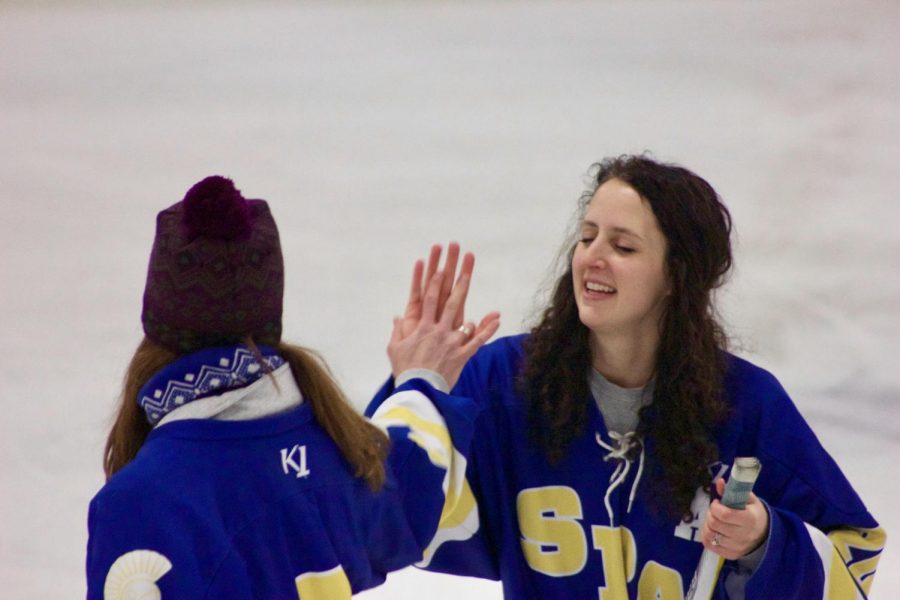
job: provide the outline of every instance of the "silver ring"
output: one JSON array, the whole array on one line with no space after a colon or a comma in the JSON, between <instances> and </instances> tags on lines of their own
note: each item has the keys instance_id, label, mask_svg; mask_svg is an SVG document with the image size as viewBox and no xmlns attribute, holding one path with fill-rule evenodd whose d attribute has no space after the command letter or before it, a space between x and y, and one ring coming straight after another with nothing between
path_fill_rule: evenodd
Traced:
<instances>
[{"instance_id":1,"label":"silver ring","mask_svg":"<svg viewBox=\"0 0 900 600\"><path fill-rule=\"evenodd\" d=\"M715 532L715 533L710 543L714 546L720 546L721 544L721 535L719 532Z\"/></svg>"},{"instance_id":2,"label":"silver ring","mask_svg":"<svg viewBox=\"0 0 900 600\"><path fill-rule=\"evenodd\" d=\"M472 333L472 330L467 325L463 325L458 328L458 331L462 333L467 337Z\"/></svg>"}]
</instances>

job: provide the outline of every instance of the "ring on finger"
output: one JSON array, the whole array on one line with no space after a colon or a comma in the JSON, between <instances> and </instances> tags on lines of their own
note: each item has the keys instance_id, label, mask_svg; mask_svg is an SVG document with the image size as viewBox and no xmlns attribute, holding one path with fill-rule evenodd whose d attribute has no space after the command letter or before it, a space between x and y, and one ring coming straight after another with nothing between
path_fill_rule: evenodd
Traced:
<instances>
[{"instance_id":1,"label":"ring on finger","mask_svg":"<svg viewBox=\"0 0 900 600\"><path fill-rule=\"evenodd\" d=\"M710 543L714 546L720 546L721 544L721 536L720 532L715 532L713 537Z\"/></svg>"},{"instance_id":2,"label":"ring on finger","mask_svg":"<svg viewBox=\"0 0 900 600\"><path fill-rule=\"evenodd\" d=\"M464 324L458 328L458 331L462 333L467 337L472 333L472 329L468 326Z\"/></svg>"}]
</instances>

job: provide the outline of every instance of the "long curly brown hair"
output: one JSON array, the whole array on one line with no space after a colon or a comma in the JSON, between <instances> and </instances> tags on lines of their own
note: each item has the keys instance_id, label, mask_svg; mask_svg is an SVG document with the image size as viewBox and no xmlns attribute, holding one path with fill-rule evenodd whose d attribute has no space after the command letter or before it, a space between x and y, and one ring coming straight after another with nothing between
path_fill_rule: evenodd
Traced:
<instances>
[{"instance_id":1,"label":"long curly brown hair","mask_svg":"<svg viewBox=\"0 0 900 600\"><path fill-rule=\"evenodd\" d=\"M717 318L712 300L713 291L722 284L732 264L730 214L712 187L702 178L680 166L657 162L645 155L610 158L594 165L593 188L582 196L579 207L582 218L596 189L613 178L628 184L649 204L667 241L665 268L671 291L660 322L660 339L655 361L653 402L640 411L638 433L643 435L654 474L650 488L652 504L664 514L691 519L690 505L698 487L710 486L708 466L718 458L712 431L726 418L728 410L723 391L727 338ZM528 405L531 440L541 447L552 464L562 459L573 439L583 433L589 422L590 394L588 376L593 362L589 342L590 330L580 322L573 286L571 261L576 241L569 242L567 270L557 279L549 304L524 344L525 355L518 385Z\"/></svg>"}]
</instances>

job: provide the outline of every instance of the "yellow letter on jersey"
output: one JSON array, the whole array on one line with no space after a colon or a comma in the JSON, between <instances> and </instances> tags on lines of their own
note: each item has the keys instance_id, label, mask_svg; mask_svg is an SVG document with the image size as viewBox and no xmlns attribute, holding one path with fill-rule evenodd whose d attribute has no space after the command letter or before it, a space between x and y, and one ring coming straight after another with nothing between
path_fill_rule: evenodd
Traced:
<instances>
[{"instance_id":1,"label":"yellow letter on jersey","mask_svg":"<svg viewBox=\"0 0 900 600\"><path fill-rule=\"evenodd\" d=\"M587 556L587 545L584 532L578 520L582 518L582 509L580 500L574 489L564 486L549 486L522 490L517 497L517 510L519 525L522 536L521 543L525 557L530 567L536 571L550 576L559 577L576 574L585 567Z\"/></svg>"},{"instance_id":2,"label":"yellow letter on jersey","mask_svg":"<svg viewBox=\"0 0 900 600\"><path fill-rule=\"evenodd\" d=\"M679 572L654 561L648 561L642 570L638 585L638 600L683 600L682 578Z\"/></svg>"},{"instance_id":3,"label":"yellow letter on jersey","mask_svg":"<svg viewBox=\"0 0 900 600\"><path fill-rule=\"evenodd\" d=\"M627 582L634 578L636 567L636 546L632 532L624 527L595 526L591 528L594 548L601 551L605 584L599 591L599 600L615 600L628 597Z\"/></svg>"}]
</instances>

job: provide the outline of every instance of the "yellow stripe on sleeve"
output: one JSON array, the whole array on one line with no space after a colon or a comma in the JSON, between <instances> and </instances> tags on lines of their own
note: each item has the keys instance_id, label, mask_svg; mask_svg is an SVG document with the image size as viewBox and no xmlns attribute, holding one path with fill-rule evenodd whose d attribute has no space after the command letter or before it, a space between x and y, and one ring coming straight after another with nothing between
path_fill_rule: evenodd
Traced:
<instances>
[{"instance_id":1,"label":"yellow stripe on sleeve","mask_svg":"<svg viewBox=\"0 0 900 600\"><path fill-rule=\"evenodd\" d=\"M859 585L868 597L874 574L886 541L886 534L883 528L868 529L862 528L842 528L831 532L826 535L834 547L837 558L842 563ZM859 553L854 561L854 550L859 550L865 553L865 557L859 557ZM838 598L842 596L832 596Z\"/></svg>"},{"instance_id":2,"label":"yellow stripe on sleeve","mask_svg":"<svg viewBox=\"0 0 900 600\"><path fill-rule=\"evenodd\" d=\"M408 439L425 451L431 463L446 470L442 485L445 498L437 532L424 552L419 566L427 566L439 546L447 541L468 539L478 530L479 524L477 503L465 476L467 462L464 455L454 447L444 419L428 397L420 392L411 390L395 394L383 403L372 417L373 424L385 429L394 426L409 428Z\"/></svg>"},{"instance_id":3,"label":"yellow stripe on sleeve","mask_svg":"<svg viewBox=\"0 0 900 600\"><path fill-rule=\"evenodd\" d=\"M868 596L876 566L886 538L884 531L880 528L872 529L842 528L827 534L805 523L809 535L820 558L825 577L823 597L828 600L846 600L861 599Z\"/></svg>"},{"instance_id":4,"label":"yellow stripe on sleeve","mask_svg":"<svg viewBox=\"0 0 900 600\"><path fill-rule=\"evenodd\" d=\"M352 595L350 583L342 567L338 565L331 570L319 572L307 572L295 578L296 589L300 600L349 600Z\"/></svg>"}]
</instances>

